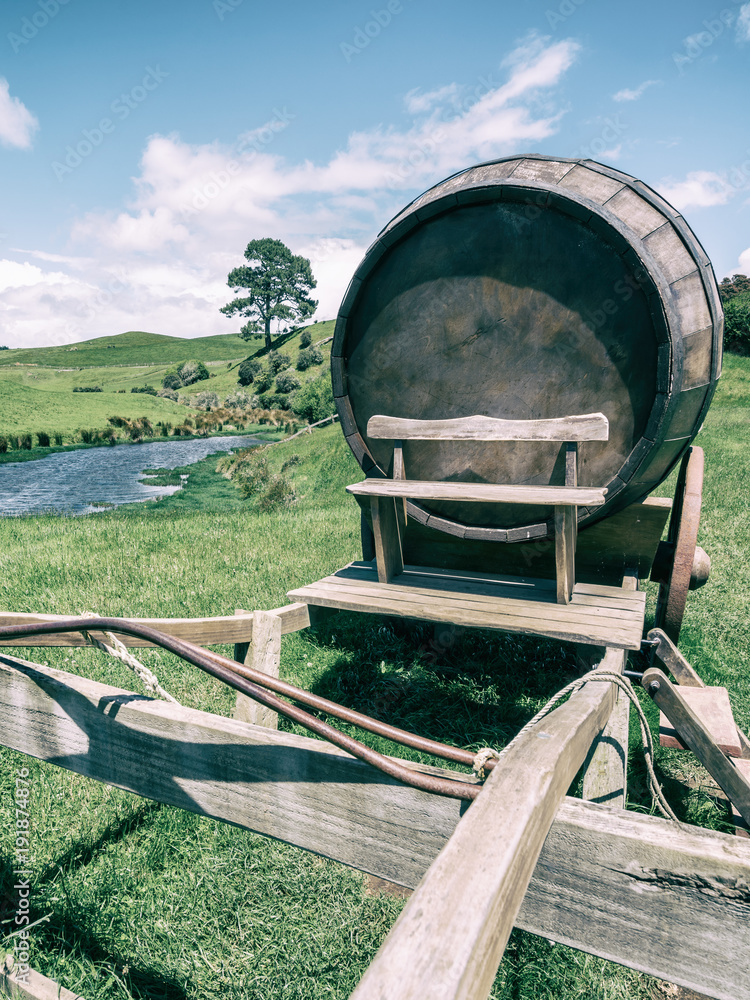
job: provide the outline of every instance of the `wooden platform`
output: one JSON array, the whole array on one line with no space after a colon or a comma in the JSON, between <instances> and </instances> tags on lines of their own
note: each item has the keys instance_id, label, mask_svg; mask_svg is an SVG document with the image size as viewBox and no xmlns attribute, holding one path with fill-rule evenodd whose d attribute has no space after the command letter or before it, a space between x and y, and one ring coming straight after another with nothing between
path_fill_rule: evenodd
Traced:
<instances>
[{"instance_id":1,"label":"wooden platform","mask_svg":"<svg viewBox=\"0 0 750 1000\"><path fill-rule=\"evenodd\" d=\"M472 572L409 567L389 584L379 583L374 564L357 560L327 578L289 592L289 598L312 605L516 632L558 639L634 650L640 648L645 614L645 593L616 587L581 583L575 585L571 602L566 605L556 603L555 581L528 578L491 576Z\"/></svg>"}]
</instances>

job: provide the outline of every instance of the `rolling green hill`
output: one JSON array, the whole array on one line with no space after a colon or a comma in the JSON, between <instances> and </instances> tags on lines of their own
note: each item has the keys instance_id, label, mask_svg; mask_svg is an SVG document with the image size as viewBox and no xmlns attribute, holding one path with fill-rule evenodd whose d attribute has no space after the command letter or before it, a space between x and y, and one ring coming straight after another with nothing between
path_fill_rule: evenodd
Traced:
<instances>
[{"instance_id":1,"label":"rolling green hill","mask_svg":"<svg viewBox=\"0 0 750 1000\"><path fill-rule=\"evenodd\" d=\"M59 431L69 440L79 428L105 428L108 417L116 415L131 419L144 416L152 421L165 420L177 425L188 415L184 407L165 399L129 391L147 384L160 390L164 373L176 363L193 358L204 360L212 377L180 389L182 396L191 396L205 390L215 391L221 399L238 388L237 369L242 359L252 355L264 363L266 351L260 340L246 341L233 334L188 340L145 333L131 332L76 345L0 352L0 436L45 431L51 434ZM274 346L279 352L288 355L294 366L300 347L300 330L276 339ZM301 382L315 377L328 367L331 345L329 341L321 347L323 362L300 375ZM334 323L330 321L310 326L313 344L332 336ZM101 392L72 393L75 387L101 387Z\"/></svg>"},{"instance_id":2,"label":"rolling green hill","mask_svg":"<svg viewBox=\"0 0 750 1000\"><path fill-rule=\"evenodd\" d=\"M256 348L234 333L191 339L173 337L138 331L130 331L119 335L101 337L76 344L0 351L0 366L27 364L72 368L99 366L159 364L166 365L193 358L205 361L217 361L244 358Z\"/></svg>"}]
</instances>

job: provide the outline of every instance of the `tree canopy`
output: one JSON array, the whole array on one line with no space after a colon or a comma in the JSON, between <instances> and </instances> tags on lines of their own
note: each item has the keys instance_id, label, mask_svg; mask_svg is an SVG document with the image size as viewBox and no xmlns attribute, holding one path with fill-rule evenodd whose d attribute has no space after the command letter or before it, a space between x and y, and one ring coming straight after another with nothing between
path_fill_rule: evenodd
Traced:
<instances>
[{"instance_id":1,"label":"tree canopy","mask_svg":"<svg viewBox=\"0 0 750 1000\"><path fill-rule=\"evenodd\" d=\"M279 324L283 321L303 321L311 317L318 303L310 298L309 294L316 286L309 260L301 256L295 256L282 241L270 238L252 240L247 246L244 256L248 263L230 271L226 282L235 294L244 291L246 295L234 299L219 310L227 316L238 314L249 320L239 331L244 340L256 336L265 336L266 348L272 348L271 324L274 319Z\"/></svg>"}]
</instances>

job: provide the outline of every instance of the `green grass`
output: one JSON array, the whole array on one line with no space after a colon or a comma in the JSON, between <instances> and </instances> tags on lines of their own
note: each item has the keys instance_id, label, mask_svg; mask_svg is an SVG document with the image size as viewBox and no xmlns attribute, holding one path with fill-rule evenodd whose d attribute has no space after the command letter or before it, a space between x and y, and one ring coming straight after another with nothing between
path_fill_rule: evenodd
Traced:
<instances>
[{"instance_id":1,"label":"green grass","mask_svg":"<svg viewBox=\"0 0 750 1000\"><path fill-rule=\"evenodd\" d=\"M1 755L0 896L12 900L11 787L15 767L29 766L33 775L33 917L52 916L33 932L32 966L92 1000L108 998L344 998L350 994L402 905L397 899L366 895L363 877L349 869L232 827L148 802L6 750ZM293 509L258 515L215 471L216 457L190 467L186 489L162 500L81 517L0 518L0 606L11 610L176 617L230 614L237 608L268 608L285 604L287 590L325 575L359 554L359 512L343 488L362 476L336 425L267 449L275 472L295 454L301 461L286 468L298 499ZM430 628L398 626L373 616L339 615L313 633L289 634L282 642L282 675L319 693L445 741L467 746L500 745L576 672L572 647L493 632L466 632L436 661L430 653ZM745 493L750 463L750 359L731 358L698 443L706 450L706 487L700 541L714 560L709 584L690 596L680 646L707 682L727 685L739 725L750 728L748 652L750 517ZM513 935L493 990L493 1000L569 1000L592 997L631 1000L648 997L652 979L518 932ZM229 690L167 654L144 650L142 656L168 690L186 705L228 715L234 699ZM676 779L687 769L700 773L681 752L658 749L657 765L680 819L727 830L727 807L701 790L687 791ZM91 650L19 650L19 655L132 690L138 686L127 668ZM638 749L632 745L629 807L648 810ZM390 753L420 758L373 736L367 742Z\"/></svg>"},{"instance_id":2,"label":"green grass","mask_svg":"<svg viewBox=\"0 0 750 1000\"><path fill-rule=\"evenodd\" d=\"M56 360L59 352L69 348L34 348L35 363L7 364L6 354L25 358L30 351L0 351L0 436L41 431L62 433L68 441L79 428L104 429L109 416L116 415L131 418L146 416L155 424L159 419L179 424L189 412L181 405L166 399L130 392L132 388L148 384L160 390L163 377L174 361L205 356L212 377L181 389L180 395L191 396L206 390L216 392L221 400L239 388L236 369L244 358L253 355L264 361L266 351L259 340L247 341L231 336L234 361L215 360L228 355L226 337L222 336L187 341L147 334L123 334L113 338L102 338L87 343L93 345L89 354L83 349L69 356L79 365L83 354L92 367L73 369L69 357L63 364ZM301 331L276 339L275 346L296 362ZM322 345L323 363L302 374L302 380L314 377L329 365L330 345ZM312 325L313 343L333 334L333 322ZM182 350L179 356L151 362L147 359L157 356L166 340L169 350ZM73 388L100 386L103 392L73 393ZM116 351L100 344L111 341L117 345L117 364L113 363ZM104 357L104 363L97 367L91 359ZM204 353L191 353L194 345L198 345Z\"/></svg>"},{"instance_id":3,"label":"green grass","mask_svg":"<svg viewBox=\"0 0 750 1000\"><path fill-rule=\"evenodd\" d=\"M117 335L100 337L84 342L56 347L17 349L0 352L0 365L9 366L18 363L62 367L89 367L150 364L165 365L193 358L205 361L229 360L248 356L248 343L236 334L225 334L189 339L138 331L131 331Z\"/></svg>"}]
</instances>

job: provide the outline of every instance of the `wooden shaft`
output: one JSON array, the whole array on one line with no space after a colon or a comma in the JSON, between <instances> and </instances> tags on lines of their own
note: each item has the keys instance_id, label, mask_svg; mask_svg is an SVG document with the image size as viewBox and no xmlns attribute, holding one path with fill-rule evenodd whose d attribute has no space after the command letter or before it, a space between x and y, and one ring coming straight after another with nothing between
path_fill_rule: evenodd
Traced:
<instances>
[{"instance_id":1,"label":"wooden shaft","mask_svg":"<svg viewBox=\"0 0 750 1000\"><path fill-rule=\"evenodd\" d=\"M558 807L596 734L604 727L614 701L614 689L610 684L591 683L519 739L492 773L485 786L407 904L353 995L352 1000L480 1000L488 994L537 860Z\"/></svg>"},{"instance_id":2,"label":"wooden shaft","mask_svg":"<svg viewBox=\"0 0 750 1000\"><path fill-rule=\"evenodd\" d=\"M644 673L642 680L643 686L667 717L685 745L689 747L717 782L745 820L750 826L750 784L732 764L717 745L704 724L693 711L679 692L679 688L672 685L664 673L656 668L651 668Z\"/></svg>"}]
</instances>

